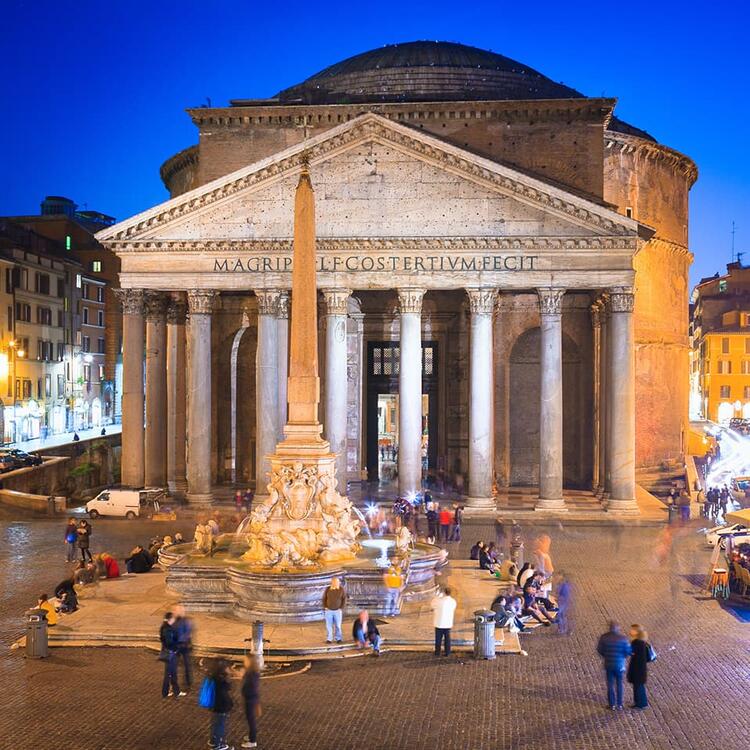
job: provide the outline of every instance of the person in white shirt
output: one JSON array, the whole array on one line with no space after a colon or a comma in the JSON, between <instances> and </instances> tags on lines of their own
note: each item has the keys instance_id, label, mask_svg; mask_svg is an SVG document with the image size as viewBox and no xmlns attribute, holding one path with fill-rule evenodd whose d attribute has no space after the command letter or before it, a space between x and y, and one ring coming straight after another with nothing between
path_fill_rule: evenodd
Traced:
<instances>
[{"instance_id":1,"label":"person in white shirt","mask_svg":"<svg viewBox=\"0 0 750 750\"><path fill-rule=\"evenodd\" d=\"M438 595L431 601L431 608L433 611L433 621L435 632L435 656L440 656L441 644L443 643L444 655L449 656L451 649L451 639L450 635L454 620L454 616L457 604L456 600L451 595L451 589L446 587L442 595Z\"/></svg>"}]
</instances>

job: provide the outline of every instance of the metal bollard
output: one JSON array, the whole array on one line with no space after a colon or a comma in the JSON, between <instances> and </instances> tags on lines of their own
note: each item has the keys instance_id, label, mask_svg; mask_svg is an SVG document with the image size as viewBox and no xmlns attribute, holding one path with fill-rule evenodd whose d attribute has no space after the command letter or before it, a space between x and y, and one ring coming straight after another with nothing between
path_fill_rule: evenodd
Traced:
<instances>
[{"instance_id":1,"label":"metal bollard","mask_svg":"<svg viewBox=\"0 0 750 750\"><path fill-rule=\"evenodd\" d=\"M252 651L258 660L258 666L261 671L264 667L263 644L264 624L261 620L257 620L252 625Z\"/></svg>"},{"instance_id":2,"label":"metal bollard","mask_svg":"<svg viewBox=\"0 0 750 750\"><path fill-rule=\"evenodd\" d=\"M488 610L479 610L474 612L474 657L478 659L486 659L488 660L496 658L495 651L495 612Z\"/></svg>"}]
</instances>

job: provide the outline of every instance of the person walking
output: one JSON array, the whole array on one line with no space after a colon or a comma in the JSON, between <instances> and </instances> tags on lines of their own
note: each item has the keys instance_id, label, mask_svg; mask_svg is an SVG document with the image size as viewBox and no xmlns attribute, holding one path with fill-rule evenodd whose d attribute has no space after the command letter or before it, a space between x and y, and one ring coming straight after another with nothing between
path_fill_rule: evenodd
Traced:
<instances>
[{"instance_id":1,"label":"person walking","mask_svg":"<svg viewBox=\"0 0 750 750\"><path fill-rule=\"evenodd\" d=\"M246 655L244 661L244 671L241 688L241 693L243 698L248 729L247 739L242 742L241 748L257 748L257 721L261 714L260 693L260 671L258 658L254 655Z\"/></svg>"},{"instance_id":2,"label":"person walking","mask_svg":"<svg viewBox=\"0 0 750 750\"><path fill-rule=\"evenodd\" d=\"M386 615L398 615L398 599L400 591L403 587L404 581L401 572L395 565L391 565L383 578L387 596L386 601Z\"/></svg>"},{"instance_id":3,"label":"person walking","mask_svg":"<svg viewBox=\"0 0 750 750\"><path fill-rule=\"evenodd\" d=\"M76 556L76 544L78 536L75 519L69 518L67 523L64 535L64 540L66 544L66 560L69 564L75 562Z\"/></svg>"},{"instance_id":4,"label":"person walking","mask_svg":"<svg viewBox=\"0 0 750 750\"><path fill-rule=\"evenodd\" d=\"M571 583L563 573L559 572L557 575L557 604L558 610L555 618L555 622L561 635L570 635L572 631L571 621L572 599L573 599Z\"/></svg>"},{"instance_id":5,"label":"person walking","mask_svg":"<svg viewBox=\"0 0 750 750\"><path fill-rule=\"evenodd\" d=\"M209 747L213 750L233 750L226 741L226 725L229 714L233 706L233 701L231 695L231 686L229 680L229 664L223 659L218 659L211 675L214 682L214 699L212 709L212 718L210 732Z\"/></svg>"},{"instance_id":6,"label":"person walking","mask_svg":"<svg viewBox=\"0 0 750 750\"><path fill-rule=\"evenodd\" d=\"M237 514L242 513L243 509L243 496L242 491L238 489L235 493L234 500L235 498L235 505Z\"/></svg>"},{"instance_id":7,"label":"person walking","mask_svg":"<svg viewBox=\"0 0 750 750\"><path fill-rule=\"evenodd\" d=\"M450 537L450 529L453 518L453 513L449 508L445 507L440 510L439 514L440 536L441 541L448 542Z\"/></svg>"},{"instance_id":8,"label":"person walking","mask_svg":"<svg viewBox=\"0 0 750 750\"><path fill-rule=\"evenodd\" d=\"M597 648L597 652L602 657L606 674L609 708L613 710L623 710L623 676L625 672L627 659L632 653L631 645L626 636L622 633L618 624L610 620L609 630L600 637Z\"/></svg>"},{"instance_id":9,"label":"person walking","mask_svg":"<svg viewBox=\"0 0 750 750\"><path fill-rule=\"evenodd\" d=\"M161 653L159 657L164 663L164 675L162 685L162 698L186 696L185 692L180 691L177 676L178 640L177 631L175 627L176 616L170 611L165 614L160 630Z\"/></svg>"},{"instance_id":10,"label":"person walking","mask_svg":"<svg viewBox=\"0 0 750 750\"><path fill-rule=\"evenodd\" d=\"M648 707L648 702L646 690L647 674L647 664L654 659L654 652L648 642L648 636L646 632L640 625L634 624L630 628L631 646L632 651L627 671L627 681L632 684L634 704L630 707L637 709L644 709Z\"/></svg>"},{"instance_id":11,"label":"person walking","mask_svg":"<svg viewBox=\"0 0 750 750\"><path fill-rule=\"evenodd\" d=\"M190 691L193 679L191 658L192 650L193 649L192 638L193 627L192 622L186 613L185 608L182 604L175 605L174 612L176 619L175 626L177 634L177 642L178 662L181 658L183 662L186 692Z\"/></svg>"},{"instance_id":12,"label":"person walking","mask_svg":"<svg viewBox=\"0 0 750 750\"><path fill-rule=\"evenodd\" d=\"M84 519L79 522L77 529L77 544L81 554L81 561L86 562L87 556L89 561L93 560L90 550L90 539L93 530L88 520Z\"/></svg>"},{"instance_id":13,"label":"person walking","mask_svg":"<svg viewBox=\"0 0 750 750\"><path fill-rule=\"evenodd\" d=\"M245 492L243 498L245 506L245 511L248 516L251 513L254 496L253 492L249 487Z\"/></svg>"},{"instance_id":14,"label":"person walking","mask_svg":"<svg viewBox=\"0 0 750 750\"><path fill-rule=\"evenodd\" d=\"M324 592L323 601L324 617L327 636L326 643L330 644L335 636L336 643L342 643L342 632L341 628L343 613L343 609L346 602L346 595L338 577L333 577L330 584Z\"/></svg>"},{"instance_id":15,"label":"person walking","mask_svg":"<svg viewBox=\"0 0 750 750\"><path fill-rule=\"evenodd\" d=\"M433 612L433 622L435 634L435 656L440 656L442 642L445 657L451 654L451 630L453 626L455 611L457 606L457 602L451 595L452 592L450 588L446 587L442 595L435 596L431 603L431 608Z\"/></svg>"},{"instance_id":16,"label":"person walking","mask_svg":"<svg viewBox=\"0 0 750 750\"><path fill-rule=\"evenodd\" d=\"M427 541L430 544L434 544L437 538L438 522L438 514L435 508L435 504L432 503L427 504L426 516L428 528Z\"/></svg>"},{"instance_id":17,"label":"person walking","mask_svg":"<svg viewBox=\"0 0 750 750\"><path fill-rule=\"evenodd\" d=\"M450 541L457 542L461 542L461 529L463 513L464 508L457 502L453 502L453 523L451 531Z\"/></svg>"}]
</instances>

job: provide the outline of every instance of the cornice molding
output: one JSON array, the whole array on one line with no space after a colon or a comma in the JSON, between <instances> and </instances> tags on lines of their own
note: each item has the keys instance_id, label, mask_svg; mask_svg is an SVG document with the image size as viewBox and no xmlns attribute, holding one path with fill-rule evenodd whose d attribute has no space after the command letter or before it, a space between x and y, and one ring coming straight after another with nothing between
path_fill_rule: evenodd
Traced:
<instances>
[{"instance_id":1,"label":"cornice molding","mask_svg":"<svg viewBox=\"0 0 750 750\"><path fill-rule=\"evenodd\" d=\"M371 238L316 238L316 247L320 253L377 251L426 251L435 250L450 251L563 250L586 251L615 250L634 252L638 249L638 237L573 237L569 238L551 237L520 236L516 237L393 237ZM223 253L292 253L293 242L291 238L272 238L266 239L222 240L143 240L106 243L116 254L168 252Z\"/></svg>"},{"instance_id":2,"label":"cornice molding","mask_svg":"<svg viewBox=\"0 0 750 750\"><path fill-rule=\"evenodd\" d=\"M605 150L615 148L624 153L635 153L651 160L664 162L688 180L690 187L694 184L698 177L698 169L695 163L687 156L669 147L632 135L605 130Z\"/></svg>"},{"instance_id":3,"label":"cornice molding","mask_svg":"<svg viewBox=\"0 0 750 750\"><path fill-rule=\"evenodd\" d=\"M101 241L126 240L197 211L268 180L300 171L304 161L308 160L312 168L332 154L363 141L374 140L417 155L426 161L550 212L559 214L604 235L615 236L631 236L637 233L636 223L610 210L480 156L474 155L434 137L369 112L261 161L166 202L130 219L101 231L96 237Z\"/></svg>"}]
</instances>

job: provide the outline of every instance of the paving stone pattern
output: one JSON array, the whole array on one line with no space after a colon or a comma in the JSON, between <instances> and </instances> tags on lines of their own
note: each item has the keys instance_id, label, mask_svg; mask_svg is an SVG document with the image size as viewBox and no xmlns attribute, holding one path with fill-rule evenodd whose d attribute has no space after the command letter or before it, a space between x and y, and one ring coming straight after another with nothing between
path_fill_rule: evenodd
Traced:
<instances>
[{"instance_id":1,"label":"paving stone pattern","mask_svg":"<svg viewBox=\"0 0 750 750\"><path fill-rule=\"evenodd\" d=\"M260 723L261 748L387 748L596 750L745 748L750 737L749 654L750 615L744 619L701 594L695 587L709 560L695 533L678 540L672 560L661 568L652 561L658 529L582 527L552 528L555 564L574 574L577 593L574 634L564 638L548 627L522 638L529 657L508 656L489 662L404 653L315 663L306 673L262 682L264 713ZM153 654L131 649L59 649L44 661L29 661L6 647L22 630L21 611L62 578L65 570L61 523L44 520L13 522L6 513L0 520L4 542L0 547L3 574L0 625L4 709L0 714L0 747L48 747L114 750L206 747L208 716L192 697L164 702L160 696L161 666ZM606 710L602 668L594 650L596 639L609 617L645 624L660 655L649 674L650 710L615 713ZM92 539L94 552L105 548L121 558L135 542L166 526L143 521L98 521ZM492 535L491 526L466 525L461 553L478 537ZM240 710L230 718L230 739L238 746L243 732Z\"/></svg>"}]
</instances>

